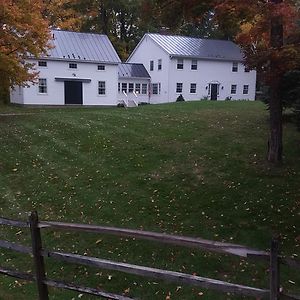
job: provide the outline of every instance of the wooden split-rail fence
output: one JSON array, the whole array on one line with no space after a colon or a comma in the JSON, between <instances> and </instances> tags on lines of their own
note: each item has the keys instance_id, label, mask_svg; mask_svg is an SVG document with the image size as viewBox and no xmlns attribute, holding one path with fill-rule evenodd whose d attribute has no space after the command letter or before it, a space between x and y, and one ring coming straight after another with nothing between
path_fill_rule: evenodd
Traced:
<instances>
[{"instance_id":1,"label":"wooden split-rail fence","mask_svg":"<svg viewBox=\"0 0 300 300\"><path fill-rule=\"evenodd\" d=\"M39 298L39 300L49 300L48 286L98 296L106 299L125 300L133 299L128 297L107 292L101 290L50 279L46 277L46 267L44 261L44 257L50 257L60 261L127 273L172 282L200 287L207 289L216 290L221 292L253 297L256 299L269 299L273 300L284 299L300 299L300 296L285 293L280 286L280 264L285 264L300 271L300 261L293 258L282 257L279 252L279 239L273 238L271 243L270 252L260 251L235 244L212 241L196 238L158 233L138 230L82 224L43 221L39 221L37 212L32 212L27 222L0 218L0 225L10 226L22 228L29 228L31 233L31 247L26 246L4 240L0 240L0 248L10 249L22 253L32 255L34 262L35 269L33 274L0 267L0 273L9 276L27 281L32 281L36 282ZM269 287L265 289L257 288L183 273L119 262L75 254L47 250L43 248L41 231L46 228L52 228L56 230L80 231L142 239L192 248L196 248L211 252L224 253L257 260L264 260L269 263L270 274Z\"/></svg>"}]
</instances>

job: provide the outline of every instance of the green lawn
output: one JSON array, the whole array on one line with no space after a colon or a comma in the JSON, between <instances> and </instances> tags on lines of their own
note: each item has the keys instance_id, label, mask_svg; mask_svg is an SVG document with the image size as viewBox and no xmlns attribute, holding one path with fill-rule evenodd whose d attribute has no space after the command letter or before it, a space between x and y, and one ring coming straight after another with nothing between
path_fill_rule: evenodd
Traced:
<instances>
[{"instance_id":1,"label":"green lawn","mask_svg":"<svg viewBox=\"0 0 300 300\"><path fill-rule=\"evenodd\" d=\"M58 220L150 230L237 243L263 250L268 249L272 233L279 233L282 238L282 251L288 255L294 254L300 256L300 136L292 124L286 123L284 127L284 165L274 168L265 162L268 127L268 113L263 104L256 102L203 102L148 106L125 110L121 108L28 108L0 105L0 216L26 220L29 211L37 210L41 220ZM217 255L195 250L103 235L44 231L45 247L104 258L162 268L259 287L268 287L268 266L262 263L256 266L250 261L224 255ZM191 288L114 272L63 264L47 259L47 269L49 276L111 291L142 299L182 299L247 299L209 291L199 288ZM1 276L0 285L0 299L36 299L35 285ZM0 250L0 265L28 271L32 269L31 259L26 256ZM1 227L0 237L30 245L28 232ZM300 291L300 276L283 268L282 284L285 288ZM79 299L76 293L50 289L51 299ZM96 299L83 295L81 299Z\"/></svg>"}]
</instances>

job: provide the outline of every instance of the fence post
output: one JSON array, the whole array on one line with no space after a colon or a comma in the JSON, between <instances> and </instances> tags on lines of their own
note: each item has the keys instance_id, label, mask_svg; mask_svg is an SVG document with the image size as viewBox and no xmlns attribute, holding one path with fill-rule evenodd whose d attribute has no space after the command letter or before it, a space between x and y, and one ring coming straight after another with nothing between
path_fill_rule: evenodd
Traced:
<instances>
[{"instance_id":1,"label":"fence post","mask_svg":"<svg viewBox=\"0 0 300 300\"><path fill-rule=\"evenodd\" d=\"M273 237L271 242L270 261L270 300L278 300L280 296L280 282L279 261L279 241L277 237Z\"/></svg>"},{"instance_id":2,"label":"fence post","mask_svg":"<svg viewBox=\"0 0 300 300\"><path fill-rule=\"evenodd\" d=\"M38 227L38 215L36 211L30 213L29 220L31 234L32 250L35 268L36 281L38 289L39 300L49 300L48 292L48 288L46 284L45 285L43 281L46 279L45 273L45 269L43 256L41 255L42 245L40 230Z\"/></svg>"}]
</instances>

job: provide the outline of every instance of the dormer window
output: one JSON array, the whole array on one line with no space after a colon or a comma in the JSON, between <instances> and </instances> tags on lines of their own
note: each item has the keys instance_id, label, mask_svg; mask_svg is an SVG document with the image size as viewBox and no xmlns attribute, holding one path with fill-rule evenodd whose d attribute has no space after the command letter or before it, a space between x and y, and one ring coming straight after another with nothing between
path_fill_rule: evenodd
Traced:
<instances>
[{"instance_id":1,"label":"dormer window","mask_svg":"<svg viewBox=\"0 0 300 300\"><path fill-rule=\"evenodd\" d=\"M41 67L47 67L47 62L45 61L38 61L38 66Z\"/></svg>"},{"instance_id":2,"label":"dormer window","mask_svg":"<svg viewBox=\"0 0 300 300\"><path fill-rule=\"evenodd\" d=\"M98 68L97 66L98 71L105 71L105 65L98 65Z\"/></svg>"},{"instance_id":3,"label":"dormer window","mask_svg":"<svg viewBox=\"0 0 300 300\"><path fill-rule=\"evenodd\" d=\"M72 69L77 69L77 63L69 63L69 68Z\"/></svg>"}]
</instances>

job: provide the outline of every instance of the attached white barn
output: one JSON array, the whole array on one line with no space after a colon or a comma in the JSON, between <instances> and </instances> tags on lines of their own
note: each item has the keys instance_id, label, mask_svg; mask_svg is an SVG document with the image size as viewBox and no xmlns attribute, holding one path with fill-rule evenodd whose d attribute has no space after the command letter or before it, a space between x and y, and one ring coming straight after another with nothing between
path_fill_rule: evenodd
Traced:
<instances>
[{"instance_id":1,"label":"attached white barn","mask_svg":"<svg viewBox=\"0 0 300 300\"><path fill-rule=\"evenodd\" d=\"M230 41L193 38L189 37L154 34L145 34L143 38L129 57L128 62L133 63L143 63L151 77L151 90L150 103L160 103L176 101L177 98L181 93L186 100L196 100L207 98L211 100L240 99L255 100L256 78L256 71L250 71L245 68L243 56L241 49L234 43Z\"/></svg>"},{"instance_id":2,"label":"attached white barn","mask_svg":"<svg viewBox=\"0 0 300 300\"><path fill-rule=\"evenodd\" d=\"M118 85L118 97L119 103L128 106L136 106L140 103L149 103L150 98L149 97L150 80L151 80L150 76L143 64L121 63L123 64L119 64L118 71L118 76L119 80Z\"/></svg>"},{"instance_id":3,"label":"attached white barn","mask_svg":"<svg viewBox=\"0 0 300 300\"><path fill-rule=\"evenodd\" d=\"M54 47L48 53L48 55L39 58L29 57L28 61L35 64L37 72L39 70L39 78L37 84L29 84L29 87L15 87L11 92L11 103L43 105L63 105L67 104L86 105L118 105L118 66L121 61L113 46L107 36L103 35L87 33L79 33L66 31L54 30L52 32L53 39L52 43Z\"/></svg>"}]
</instances>

